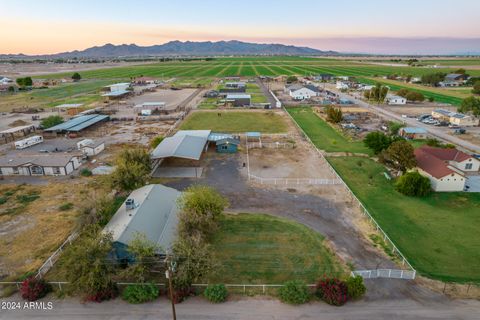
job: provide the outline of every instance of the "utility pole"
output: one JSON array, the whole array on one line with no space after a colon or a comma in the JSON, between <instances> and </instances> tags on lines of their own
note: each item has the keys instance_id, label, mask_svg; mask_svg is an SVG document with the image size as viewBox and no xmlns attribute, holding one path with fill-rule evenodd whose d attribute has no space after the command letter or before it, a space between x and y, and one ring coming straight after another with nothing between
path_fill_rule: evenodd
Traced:
<instances>
[{"instance_id":1,"label":"utility pole","mask_svg":"<svg viewBox=\"0 0 480 320\"><path fill-rule=\"evenodd\" d=\"M166 260L165 260L167 268L165 273L167 280L168 278L170 296L171 304L172 308L173 320L176 320L176 312L174 300L173 291L172 279L173 275L173 270L175 269L175 265L174 263L170 261L170 256L167 254Z\"/></svg>"}]
</instances>

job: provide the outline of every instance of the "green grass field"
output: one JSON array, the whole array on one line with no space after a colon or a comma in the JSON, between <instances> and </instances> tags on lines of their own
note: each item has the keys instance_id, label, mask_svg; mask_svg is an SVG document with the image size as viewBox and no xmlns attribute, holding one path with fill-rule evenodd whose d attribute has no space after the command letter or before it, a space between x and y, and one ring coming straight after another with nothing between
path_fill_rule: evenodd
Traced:
<instances>
[{"instance_id":1,"label":"green grass field","mask_svg":"<svg viewBox=\"0 0 480 320\"><path fill-rule=\"evenodd\" d=\"M297 279L312 283L325 274L330 275L341 276L345 274L343 269L335 256L324 246L324 237L318 233L302 225L289 220L258 214L240 214L238 215L226 215L222 217L219 230L215 233L212 250L222 265L222 270L215 275L210 281L219 283L280 284L288 280Z\"/></svg>"},{"instance_id":2,"label":"green grass field","mask_svg":"<svg viewBox=\"0 0 480 320\"><path fill-rule=\"evenodd\" d=\"M350 157L340 158L328 158L330 162L369 211L410 262L421 274L429 277L446 281L465 281L480 282L480 241L478 229L480 225L480 194L470 193L435 193L425 198L408 197L394 191L393 182L386 179L382 174L385 170L383 166L369 159Z\"/></svg>"},{"instance_id":3,"label":"green grass field","mask_svg":"<svg viewBox=\"0 0 480 320\"><path fill-rule=\"evenodd\" d=\"M284 119L280 116L272 112L240 111L224 111L220 112L220 117L218 112L198 111L190 114L185 120L179 129L186 130L210 130L218 132L224 132L239 133L251 131L257 131L265 133L282 133L287 132L287 125Z\"/></svg>"},{"instance_id":4,"label":"green grass field","mask_svg":"<svg viewBox=\"0 0 480 320\"><path fill-rule=\"evenodd\" d=\"M315 145L321 150L329 152L347 152L371 154L371 151L366 147L364 145L362 141L353 141L342 134L320 118L314 114L313 110L307 106L303 108L286 108L289 113L310 138Z\"/></svg>"}]
</instances>

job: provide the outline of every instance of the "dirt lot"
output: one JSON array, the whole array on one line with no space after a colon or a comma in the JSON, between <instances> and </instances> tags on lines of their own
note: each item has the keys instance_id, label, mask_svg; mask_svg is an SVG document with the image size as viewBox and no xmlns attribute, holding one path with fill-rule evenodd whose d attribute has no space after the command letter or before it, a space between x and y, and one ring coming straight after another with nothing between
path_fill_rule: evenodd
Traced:
<instances>
[{"instance_id":1,"label":"dirt lot","mask_svg":"<svg viewBox=\"0 0 480 320\"><path fill-rule=\"evenodd\" d=\"M48 187L27 185L0 185L0 199L4 203L0 205L0 277L7 276L11 274L21 274L29 270L33 270L41 266L46 258L65 240L77 224L81 205L85 189L85 180L80 179L63 182L48 183ZM74 188L78 192L71 192Z\"/></svg>"},{"instance_id":2,"label":"dirt lot","mask_svg":"<svg viewBox=\"0 0 480 320\"><path fill-rule=\"evenodd\" d=\"M133 105L137 105L146 102L166 102L166 109L174 109L182 102L195 92L195 89L165 90L157 89L155 92L147 93L137 96L131 98L126 100L129 103L133 103Z\"/></svg>"},{"instance_id":3,"label":"dirt lot","mask_svg":"<svg viewBox=\"0 0 480 320\"><path fill-rule=\"evenodd\" d=\"M452 106L443 106L432 104L430 105L416 105L394 106L385 106L386 109L390 111L394 112L400 115L404 114L408 116L418 116L422 114L431 114L431 112L435 109L439 109L439 108L448 110L453 111L457 111L457 108Z\"/></svg>"}]
</instances>

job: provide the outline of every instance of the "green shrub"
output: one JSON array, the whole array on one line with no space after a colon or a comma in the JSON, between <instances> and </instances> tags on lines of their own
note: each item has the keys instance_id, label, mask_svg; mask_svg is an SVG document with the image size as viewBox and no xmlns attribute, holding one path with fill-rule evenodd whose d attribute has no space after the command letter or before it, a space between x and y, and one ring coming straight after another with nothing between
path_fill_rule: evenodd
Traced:
<instances>
[{"instance_id":1,"label":"green shrub","mask_svg":"<svg viewBox=\"0 0 480 320\"><path fill-rule=\"evenodd\" d=\"M222 284L218 284L214 285L208 285L204 292L204 296L211 302L216 303L224 302L227 298L228 294L227 288Z\"/></svg>"},{"instance_id":2,"label":"green shrub","mask_svg":"<svg viewBox=\"0 0 480 320\"><path fill-rule=\"evenodd\" d=\"M279 290L278 296L282 302L290 304L302 304L308 302L310 298L310 294L306 285L303 281L288 281Z\"/></svg>"},{"instance_id":3,"label":"green shrub","mask_svg":"<svg viewBox=\"0 0 480 320\"><path fill-rule=\"evenodd\" d=\"M153 150L154 149L164 140L164 137L160 135L155 137L150 141L150 146Z\"/></svg>"},{"instance_id":4,"label":"green shrub","mask_svg":"<svg viewBox=\"0 0 480 320\"><path fill-rule=\"evenodd\" d=\"M353 277L349 277L346 282L347 287L347 291L349 298L353 299L357 299L361 297L365 294L366 290L362 277L357 275Z\"/></svg>"},{"instance_id":5,"label":"green shrub","mask_svg":"<svg viewBox=\"0 0 480 320\"><path fill-rule=\"evenodd\" d=\"M0 197L0 205L3 204L5 204L7 201L7 197Z\"/></svg>"},{"instance_id":6,"label":"green shrub","mask_svg":"<svg viewBox=\"0 0 480 320\"><path fill-rule=\"evenodd\" d=\"M73 208L73 204L71 203L65 203L59 206L59 208L60 211L67 211L72 209Z\"/></svg>"},{"instance_id":7,"label":"green shrub","mask_svg":"<svg viewBox=\"0 0 480 320\"><path fill-rule=\"evenodd\" d=\"M39 192L33 192L29 194L19 195L16 197L17 201L23 204L27 204L34 201L40 197L41 196L37 193Z\"/></svg>"},{"instance_id":8,"label":"green shrub","mask_svg":"<svg viewBox=\"0 0 480 320\"><path fill-rule=\"evenodd\" d=\"M422 176L421 174L416 171L411 171L413 172L408 172L403 175L399 178L395 184L395 189L399 192L405 195L409 196L422 197L426 196L431 193L431 185L430 180L426 177Z\"/></svg>"},{"instance_id":9,"label":"green shrub","mask_svg":"<svg viewBox=\"0 0 480 320\"><path fill-rule=\"evenodd\" d=\"M88 168L84 168L80 171L80 175L86 177L92 176L92 174L91 170L88 169Z\"/></svg>"},{"instance_id":10,"label":"green shrub","mask_svg":"<svg viewBox=\"0 0 480 320\"><path fill-rule=\"evenodd\" d=\"M122 293L122 299L130 303L135 304L143 303L155 300L159 295L159 288L155 284L149 283L139 285L130 285L125 288Z\"/></svg>"}]
</instances>

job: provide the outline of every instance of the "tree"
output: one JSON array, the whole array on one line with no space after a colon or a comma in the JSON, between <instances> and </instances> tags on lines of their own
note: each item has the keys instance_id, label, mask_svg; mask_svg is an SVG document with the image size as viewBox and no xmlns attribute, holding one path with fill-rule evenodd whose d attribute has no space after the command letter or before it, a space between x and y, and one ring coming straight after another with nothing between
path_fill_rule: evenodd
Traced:
<instances>
[{"instance_id":1,"label":"tree","mask_svg":"<svg viewBox=\"0 0 480 320\"><path fill-rule=\"evenodd\" d=\"M425 98L423 94L419 92L414 91L410 91L406 94L405 98L409 101L416 102L418 101L421 102L425 100Z\"/></svg>"},{"instance_id":2,"label":"tree","mask_svg":"<svg viewBox=\"0 0 480 320\"><path fill-rule=\"evenodd\" d=\"M298 80L298 78L296 76L292 75L290 76L288 76L286 80L287 83L297 82Z\"/></svg>"},{"instance_id":3,"label":"tree","mask_svg":"<svg viewBox=\"0 0 480 320\"><path fill-rule=\"evenodd\" d=\"M173 255L177 264L177 266L173 280L174 287L177 289L185 289L189 287L196 281L202 280L211 275L219 268L218 262L213 255L210 244L206 243L201 237L195 236L189 236L185 237L177 237L177 239L173 246Z\"/></svg>"},{"instance_id":4,"label":"tree","mask_svg":"<svg viewBox=\"0 0 480 320\"><path fill-rule=\"evenodd\" d=\"M400 129L405 126L403 123L393 121L389 121L388 123L388 127L390 135L397 135Z\"/></svg>"},{"instance_id":5,"label":"tree","mask_svg":"<svg viewBox=\"0 0 480 320\"><path fill-rule=\"evenodd\" d=\"M9 86L8 88L8 92L12 92L10 93L15 92L15 87L13 86Z\"/></svg>"},{"instance_id":6,"label":"tree","mask_svg":"<svg viewBox=\"0 0 480 320\"><path fill-rule=\"evenodd\" d=\"M368 133L364 139L364 144L376 154L378 154L382 151L388 148L392 142L391 138L384 134L384 133L377 131L373 132Z\"/></svg>"},{"instance_id":7,"label":"tree","mask_svg":"<svg viewBox=\"0 0 480 320\"><path fill-rule=\"evenodd\" d=\"M421 83L433 86L438 86L439 82L443 81L444 80L446 75L445 73L437 72L438 73L434 73L422 75L421 79Z\"/></svg>"},{"instance_id":8,"label":"tree","mask_svg":"<svg viewBox=\"0 0 480 320\"><path fill-rule=\"evenodd\" d=\"M397 90L397 95L402 97L406 97L407 95L410 91L408 89L404 88L400 89L398 92Z\"/></svg>"},{"instance_id":9,"label":"tree","mask_svg":"<svg viewBox=\"0 0 480 320\"><path fill-rule=\"evenodd\" d=\"M75 81L77 81L81 80L81 75L77 72L76 72L72 75L72 79Z\"/></svg>"},{"instance_id":10,"label":"tree","mask_svg":"<svg viewBox=\"0 0 480 320\"><path fill-rule=\"evenodd\" d=\"M464 75L466 74L466 70L462 68L458 69L452 73L458 74L462 74Z\"/></svg>"},{"instance_id":11,"label":"tree","mask_svg":"<svg viewBox=\"0 0 480 320\"><path fill-rule=\"evenodd\" d=\"M399 178L395 184L395 189L401 193L408 196L423 197L427 195L431 192L431 185L430 180L426 177L422 176L421 174L416 171L411 171L413 172L408 172L403 175Z\"/></svg>"},{"instance_id":12,"label":"tree","mask_svg":"<svg viewBox=\"0 0 480 320\"><path fill-rule=\"evenodd\" d=\"M64 122L63 118L61 116L57 115L52 115L45 118L40 122L40 126L44 129L47 129L51 127L55 126Z\"/></svg>"},{"instance_id":13,"label":"tree","mask_svg":"<svg viewBox=\"0 0 480 320\"><path fill-rule=\"evenodd\" d=\"M338 123L342 121L343 116L342 112L340 108L336 108L331 106L326 106L327 121L334 123Z\"/></svg>"},{"instance_id":14,"label":"tree","mask_svg":"<svg viewBox=\"0 0 480 320\"><path fill-rule=\"evenodd\" d=\"M385 86L380 83L376 83L375 87L374 87L370 90L365 91L364 95L368 100L373 101L379 103L383 103L387 95L389 88Z\"/></svg>"},{"instance_id":15,"label":"tree","mask_svg":"<svg viewBox=\"0 0 480 320\"><path fill-rule=\"evenodd\" d=\"M480 80L477 80L474 84L473 86L472 93L476 94L480 94Z\"/></svg>"},{"instance_id":16,"label":"tree","mask_svg":"<svg viewBox=\"0 0 480 320\"><path fill-rule=\"evenodd\" d=\"M135 282L145 283L152 269L158 269L162 268L161 263L157 256L157 254L160 248L156 243L151 241L143 234L137 232L129 243L127 250L134 258L134 262L125 269L124 274L129 278L133 278Z\"/></svg>"},{"instance_id":17,"label":"tree","mask_svg":"<svg viewBox=\"0 0 480 320\"><path fill-rule=\"evenodd\" d=\"M153 150L154 149L164 140L164 137L160 135L155 137L150 141L150 146Z\"/></svg>"},{"instance_id":18,"label":"tree","mask_svg":"<svg viewBox=\"0 0 480 320\"><path fill-rule=\"evenodd\" d=\"M31 86L33 85L33 81L31 77L25 77L24 80L24 86Z\"/></svg>"},{"instance_id":19,"label":"tree","mask_svg":"<svg viewBox=\"0 0 480 320\"><path fill-rule=\"evenodd\" d=\"M24 82L25 84L24 80L26 79L22 78L18 78L17 77L16 82L20 87L24 87L25 86Z\"/></svg>"},{"instance_id":20,"label":"tree","mask_svg":"<svg viewBox=\"0 0 480 320\"><path fill-rule=\"evenodd\" d=\"M113 188L117 188L122 191L128 192L141 187L146 184L151 171L150 155L144 149L138 148L132 149L124 149L117 157L115 164L116 168L111 175L111 184Z\"/></svg>"},{"instance_id":21,"label":"tree","mask_svg":"<svg viewBox=\"0 0 480 320\"><path fill-rule=\"evenodd\" d=\"M398 170L403 172L416 166L416 159L414 153L414 149L412 145L408 142L404 140L400 140L392 143L386 150L382 152L381 160L391 165Z\"/></svg>"},{"instance_id":22,"label":"tree","mask_svg":"<svg viewBox=\"0 0 480 320\"><path fill-rule=\"evenodd\" d=\"M473 115L478 116L480 115L480 99L473 96L466 98L462 101L461 105L458 110L463 113L472 112Z\"/></svg>"},{"instance_id":23,"label":"tree","mask_svg":"<svg viewBox=\"0 0 480 320\"><path fill-rule=\"evenodd\" d=\"M112 280L112 276L114 272L114 264L110 263L106 260L108 255L112 249L112 238L110 234L103 234L98 226L93 225L86 228L75 242L75 243L68 247L64 253L62 261L63 266L68 272L65 279L70 282L69 288L74 292L83 294L88 297L94 296L114 290L114 285Z\"/></svg>"},{"instance_id":24,"label":"tree","mask_svg":"<svg viewBox=\"0 0 480 320\"><path fill-rule=\"evenodd\" d=\"M179 233L184 236L193 235L197 235L202 238L206 238L216 229L218 219L224 210L228 205L228 201L214 189L208 186L198 185L194 185L185 190L179 201L179 206L181 210L179 214Z\"/></svg>"}]
</instances>

